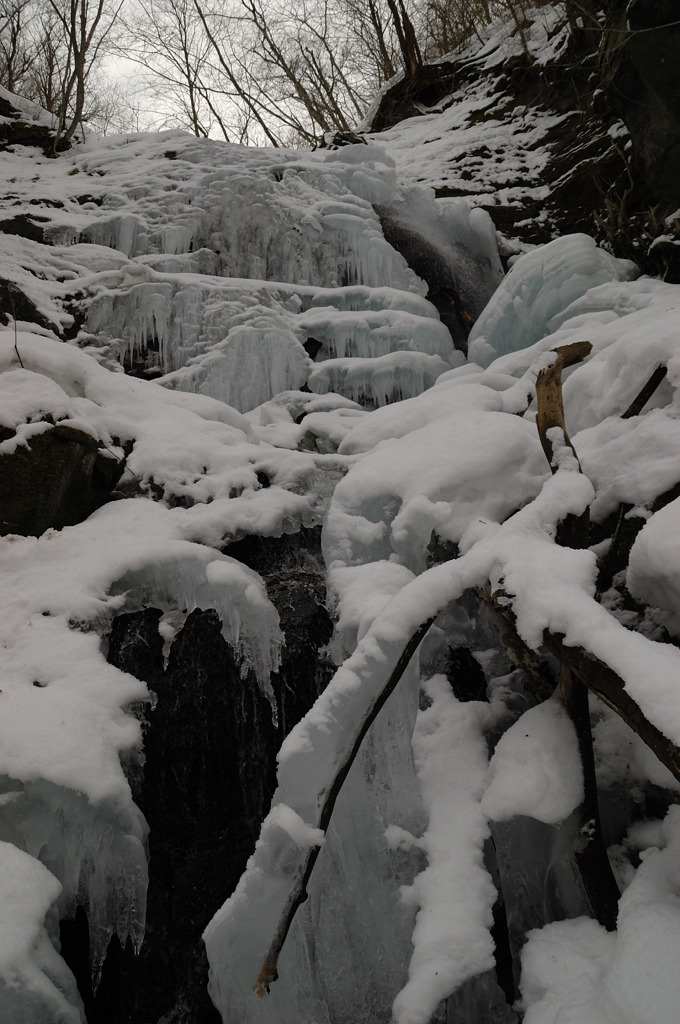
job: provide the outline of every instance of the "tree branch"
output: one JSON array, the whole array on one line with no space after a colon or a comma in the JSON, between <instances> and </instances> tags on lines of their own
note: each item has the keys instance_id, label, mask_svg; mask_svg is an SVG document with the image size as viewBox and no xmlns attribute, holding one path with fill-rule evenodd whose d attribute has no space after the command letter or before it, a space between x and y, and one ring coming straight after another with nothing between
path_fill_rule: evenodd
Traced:
<instances>
[{"instance_id":1,"label":"tree branch","mask_svg":"<svg viewBox=\"0 0 680 1024\"><path fill-rule=\"evenodd\" d=\"M656 390L667 374L667 367L662 365L656 368L644 386L622 415L622 419L631 418L639 414L644 406Z\"/></svg>"},{"instance_id":2,"label":"tree branch","mask_svg":"<svg viewBox=\"0 0 680 1024\"><path fill-rule=\"evenodd\" d=\"M542 636L546 647L583 682L586 687L597 696L609 707L639 736L662 763L666 766L676 779L680 782L680 749L647 719L637 703L626 691L624 681L610 667L582 648L565 645L561 634L554 634L546 630Z\"/></svg>"},{"instance_id":3,"label":"tree branch","mask_svg":"<svg viewBox=\"0 0 680 1024\"><path fill-rule=\"evenodd\" d=\"M594 916L606 929L612 931L616 926L619 891L606 850L601 828L587 686L578 674L561 658L560 690L563 703L576 732L583 774L584 798L578 809L580 827L579 840L574 849L574 859ZM589 341L583 341L556 349L557 358L550 368L539 373L536 383L537 423L540 440L553 472L557 472L552 441L548 435L551 430L558 428L573 454L579 474L581 466L565 426L561 378L563 369L583 360L593 348ZM563 524L560 539L572 547L585 548L589 539L589 509L579 516L568 516Z\"/></svg>"},{"instance_id":4,"label":"tree branch","mask_svg":"<svg viewBox=\"0 0 680 1024\"><path fill-rule=\"evenodd\" d=\"M551 468L555 473L553 445L547 435L549 430L558 426L563 433L565 442L571 449L578 462L577 455L566 431L562 394L561 378L563 370L583 360L592 351L592 345L588 340L567 345L554 350L557 357L551 367L539 373L536 382L537 416L537 426L541 443Z\"/></svg>"},{"instance_id":5,"label":"tree branch","mask_svg":"<svg viewBox=\"0 0 680 1024\"><path fill-rule=\"evenodd\" d=\"M321 810L318 827L326 832L328 828L338 796L360 749L362 743L371 726L400 681L410 661L435 619L431 618L418 627L407 643L386 683L361 724L351 748L337 772L327 793ZM266 995L272 982L278 977L277 966L279 956L298 908L304 903L308 896L307 887L321 848L316 846L311 849L301 870L277 929L254 988L255 993L262 998Z\"/></svg>"}]
</instances>

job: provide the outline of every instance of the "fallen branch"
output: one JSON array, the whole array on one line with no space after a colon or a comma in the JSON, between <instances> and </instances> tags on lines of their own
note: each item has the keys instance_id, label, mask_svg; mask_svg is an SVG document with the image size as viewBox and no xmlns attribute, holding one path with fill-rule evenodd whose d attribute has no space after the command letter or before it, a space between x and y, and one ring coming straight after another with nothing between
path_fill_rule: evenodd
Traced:
<instances>
[{"instance_id":1,"label":"fallen branch","mask_svg":"<svg viewBox=\"0 0 680 1024\"><path fill-rule=\"evenodd\" d=\"M626 691L624 680L606 664L581 647L564 645L562 634L553 633L546 629L543 634L543 645L591 691L622 719L643 741L669 770L680 782L680 749L648 720L637 703ZM516 634L516 619L510 596L499 590L491 595L476 587L472 592L481 597L500 615L509 631Z\"/></svg>"},{"instance_id":2,"label":"fallen branch","mask_svg":"<svg viewBox=\"0 0 680 1024\"><path fill-rule=\"evenodd\" d=\"M638 415L647 402L654 393L667 374L667 367L662 365L656 368L651 375L649 379L621 417L623 419L631 418Z\"/></svg>"},{"instance_id":3,"label":"fallen branch","mask_svg":"<svg viewBox=\"0 0 680 1024\"><path fill-rule=\"evenodd\" d=\"M580 462L566 429L563 403L561 374L564 369L581 361L593 350L589 341L581 341L553 350L557 357L551 367L539 372L536 382L537 424L540 441L554 475L558 467L550 432L556 428L561 432L564 444L570 448L580 473ZM587 509L578 517L569 515L560 525L557 536L557 542L569 547L581 548L587 546L590 523L589 510Z\"/></svg>"},{"instance_id":4,"label":"fallen branch","mask_svg":"<svg viewBox=\"0 0 680 1024\"><path fill-rule=\"evenodd\" d=\"M574 859L594 917L609 931L616 928L619 891L606 850L601 828L587 688L583 679L560 657L560 690L563 703L575 729L583 773L584 797L577 811L579 818L579 839L574 849ZM566 430L563 405L561 376L563 369L580 361L590 353L593 345L585 341L556 349L557 358L550 368L539 373L536 384L537 410L537 423L541 444L554 474L558 469L550 433L555 428L559 429L566 445L571 449L577 469L581 472L580 461ZM584 548L588 545L590 522L587 508L581 516L569 516L562 525L558 539L574 548Z\"/></svg>"},{"instance_id":5,"label":"fallen branch","mask_svg":"<svg viewBox=\"0 0 680 1024\"><path fill-rule=\"evenodd\" d=\"M556 657L561 667L560 683L563 700L577 733L584 773L584 800L580 808L581 822L580 838L574 849L574 858L595 916L608 929L614 928L619 893L608 860L600 828L587 690L591 690L613 710L638 734L659 759L680 781L680 750L647 720L637 704L626 691L624 682L609 667L580 648L566 647L561 636L545 630L544 644ZM539 373L536 383L537 421L540 440L554 473L559 469L553 445L559 440L551 430L558 427L580 470L578 457L566 431L561 386L561 371L585 358L593 348L589 342L583 341L556 350L556 359L550 368ZM343 760L325 794L318 821L319 830L327 832L338 796L371 726L401 679L410 661L434 620L430 618L419 626L408 641L386 683L361 722L351 748ZM308 898L308 887L321 847L314 845L301 865L253 989L259 997L264 997L278 976L278 960L298 909ZM532 673L537 692L548 690L550 669L530 652L518 634L511 600L475 590L486 601L493 605L507 624L514 661ZM586 515L574 520L572 538L579 547L588 541L588 520Z\"/></svg>"},{"instance_id":6,"label":"fallen branch","mask_svg":"<svg viewBox=\"0 0 680 1024\"><path fill-rule=\"evenodd\" d=\"M359 729L352 746L336 774L324 800L319 819L318 827L326 833L328 828L338 796L360 749L362 743L370 728L401 679L410 661L435 619L431 618L419 626L407 643L384 687L371 706ZM279 956L298 908L305 902L308 896L307 887L320 851L321 846L315 846L310 849L280 921L253 989L260 998L268 993L270 985L278 978L277 965Z\"/></svg>"},{"instance_id":7,"label":"fallen branch","mask_svg":"<svg viewBox=\"0 0 680 1024\"><path fill-rule=\"evenodd\" d=\"M615 931L620 893L609 859L601 828L588 695L588 689L569 667L562 663L560 679L560 689L562 700L576 731L584 778L584 798L578 810L579 818L579 839L574 849L574 859L594 917L609 931Z\"/></svg>"},{"instance_id":8,"label":"fallen branch","mask_svg":"<svg viewBox=\"0 0 680 1024\"><path fill-rule=\"evenodd\" d=\"M557 357L550 368L540 371L536 380L537 424L540 441L553 472L555 472L553 445L547 433L556 426L561 429L565 442L571 449L578 463L578 457L566 431L562 394L561 376L563 370L583 360L592 351L592 345L588 340L567 345L554 350Z\"/></svg>"},{"instance_id":9,"label":"fallen branch","mask_svg":"<svg viewBox=\"0 0 680 1024\"><path fill-rule=\"evenodd\" d=\"M523 686L541 703L550 698L554 693L557 683L557 677L551 666L524 642L517 631L513 617L505 616L502 620L502 627L499 622L494 622L501 643L510 661L523 674ZM489 607L498 610L494 595L489 596L483 587L475 587L468 590Z\"/></svg>"},{"instance_id":10,"label":"fallen branch","mask_svg":"<svg viewBox=\"0 0 680 1024\"><path fill-rule=\"evenodd\" d=\"M628 565L632 545L647 520L638 515L630 516L634 506L629 503L624 503L620 506L618 521L608 550L602 561L598 575L596 591L600 594L608 590L612 585L614 576Z\"/></svg>"},{"instance_id":11,"label":"fallen branch","mask_svg":"<svg viewBox=\"0 0 680 1024\"><path fill-rule=\"evenodd\" d=\"M562 636L546 630L543 635L544 645L582 681L584 685L617 714L643 741L669 770L680 782L680 749L647 719L637 703L626 691L624 681L610 667L582 648L564 645Z\"/></svg>"}]
</instances>

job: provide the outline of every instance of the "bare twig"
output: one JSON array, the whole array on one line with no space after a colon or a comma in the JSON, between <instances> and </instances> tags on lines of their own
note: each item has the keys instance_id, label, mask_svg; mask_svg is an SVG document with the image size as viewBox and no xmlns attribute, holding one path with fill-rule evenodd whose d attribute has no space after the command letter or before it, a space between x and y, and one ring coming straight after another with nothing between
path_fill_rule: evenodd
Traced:
<instances>
[{"instance_id":1,"label":"bare twig","mask_svg":"<svg viewBox=\"0 0 680 1024\"><path fill-rule=\"evenodd\" d=\"M662 365L654 370L649 379L641 390L622 415L622 419L631 418L638 415L647 402L654 393L667 374L667 367Z\"/></svg>"},{"instance_id":2,"label":"bare twig","mask_svg":"<svg viewBox=\"0 0 680 1024\"><path fill-rule=\"evenodd\" d=\"M17 323L15 306L11 288L11 286L8 291L9 300L12 312L14 329L14 347L17 357L22 369L25 369L18 347L18 342Z\"/></svg>"},{"instance_id":3,"label":"bare twig","mask_svg":"<svg viewBox=\"0 0 680 1024\"><path fill-rule=\"evenodd\" d=\"M118 456L116 452L102 441L97 441L98 449L107 451L109 454L121 464L123 468L123 472L127 471L134 478L142 485L143 481L128 465L125 459Z\"/></svg>"}]
</instances>

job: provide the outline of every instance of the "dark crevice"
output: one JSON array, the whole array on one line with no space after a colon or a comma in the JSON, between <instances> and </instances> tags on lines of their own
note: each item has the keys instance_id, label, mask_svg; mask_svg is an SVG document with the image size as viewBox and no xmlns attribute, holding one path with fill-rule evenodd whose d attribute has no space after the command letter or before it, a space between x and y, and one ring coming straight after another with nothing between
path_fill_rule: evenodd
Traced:
<instances>
[{"instance_id":1,"label":"dark crevice","mask_svg":"<svg viewBox=\"0 0 680 1024\"><path fill-rule=\"evenodd\" d=\"M428 239L403 222L398 211L392 208L376 207L384 236L388 243L401 254L413 271L428 284L427 298L437 308L442 322L450 333L454 347L466 353L468 336L473 323L473 317L468 311L458 283L455 278L454 269L443 252Z\"/></svg>"},{"instance_id":2,"label":"dark crevice","mask_svg":"<svg viewBox=\"0 0 680 1024\"><path fill-rule=\"evenodd\" d=\"M128 774L134 797L149 823L149 879L146 935L138 956L112 939L97 992L93 995L89 981L87 919L79 910L74 921L62 923L62 953L79 984L89 1024L220 1024L207 991L208 966L201 935L208 922L234 889L255 844L275 786L276 754L284 736L308 709L330 677L333 668L319 653L329 641L332 627L325 605L325 585L318 569L318 531L309 530L290 538L248 538L237 546L249 562L265 567L268 593L279 613L285 638L281 668L271 679L277 703L278 724L274 722L271 706L251 671L243 675L231 649L222 637L220 620L214 610L192 612L175 638L164 666L159 609L148 609L116 618L109 639L108 661L145 681L155 698L144 710L144 768Z\"/></svg>"}]
</instances>

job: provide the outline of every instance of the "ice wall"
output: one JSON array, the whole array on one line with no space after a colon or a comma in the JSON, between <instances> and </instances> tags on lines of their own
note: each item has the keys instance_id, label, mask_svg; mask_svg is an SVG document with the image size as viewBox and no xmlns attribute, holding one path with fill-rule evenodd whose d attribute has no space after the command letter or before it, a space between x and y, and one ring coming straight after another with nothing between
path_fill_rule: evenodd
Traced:
<instances>
[{"instance_id":1,"label":"ice wall","mask_svg":"<svg viewBox=\"0 0 680 1024\"><path fill-rule=\"evenodd\" d=\"M257 573L205 543L193 543L186 534L209 536L215 526L186 522L184 508L172 511L160 501L139 497L110 502L82 523L38 537L4 537L0 551L3 603L1 638L4 712L0 720L0 855L17 848L40 861L54 878L42 911L55 902L60 917L71 917L79 905L86 908L89 923L91 968L95 982L112 935L138 949L144 934L147 873L146 823L133 801L120 760L138 767L142 756L139 711L151 699L144 684L105 662L102 638L115 614L151 605L166 610L217 609L224 635L244 666L256 669L264 694L270 698L269 673L277 667L281 637L277 617ZM199 508L213 496L251 489L250 518L259 516L255 494L264 492L245 453L260 454L251 427L236 411L202 396L174 393L105 369L87 355L53 340L22 332L15 335L25 366L16 368L15 337L0 339L2 425L9 434L1 454L6 457L57 421L87 432L115 456L113 435L120 440L132 433L136 484L155 472L158 491L190 493ZM30 1001L36 985L44 995L43 1003L6 1003L26 1023L79 1020L78 996L71 999L67 972L54 950L51 961L36 925L37 952L20 944L21 928L1 906L0 930L16 948L12 977L34 978L34 958L47 978L56 979L64 998L56 1004L46 981L19 982ZM268 488L264 513L271 531L292 508L276 501L277 486ZM229 525L218 513L221 529Z\"/></svg>"},{"instance_id":2,"label":"ice wall","mask_svg":"<svg viewBox=\"0 0 680 1024\"><path fill-rule=\"evenodd\" d=\"M594 239L582 234L573 234L556 239L525 254L518 259L475 324L469 336L469 359L487 367L497 356L530 346L551 331L551 320L591 289L607 282L629 280L637 275L637 268L629 261L617 259L595 245Z\"/></svg>"},{"instance_id":3,"label":"ice wall","mask_svg":"<svg viewBox=\"0 0 680 1024\"><path fill-rule=\"evenodd\" d=\"M228 160L218 165L211 146L166 150L144 186L135 185L129 218L98 216L83 234L94 244L113 246L132 258L115 270L92 275L82 283L89 296L86 337L141 373L163 374L164 385L215 396L246 412L283 391L307 386L322 393L332 390L373 406L412 396L431 386L438 375L459 363L450 333L433 305L420 298L428 289L385 236L374 207L400 204L423 237L432 235L447 267L456 266L466 294L465 306L475 317L501 271L491 225L485 215L460 204L437 204L429 192L413 189L403 198L389 157L376 146L353 146L334 152L245 155L238 147L227 147ZM114 146L99 167L117 166L122 155ZM391 355L392 360L340 366L334 359L378 360ZM126 206L123 196L113 196L107 205ZM177 176L179 163L186 179ZM304 350L313 354L314 368ZM149 158L140 148L138 159Z\"/></svg>"},{"instance_id":4,"label":"ice wall","mask_svg":"<svg viewBox=\"0 0 680 1024\"><path fill-rule=\"evenodd\" d=\"M311 390L320 394L331 392L338 393L368 408L373 408L416 396L432 386L439 376L451 369L451 361L445 361L437 355L405 350L371 358L351 358L327 359L311 372L308 380Z\"/></svg>"},{"instance_id":5,"label":"ice wall","mask_svg":"<svg viewBox=\"0 0 680 1024\"><path fill-rule=\"evenodd\" d=\"M472 209L464 200L436 199L431 191L420 188L405 190L405 196L395 195L390 202L378 208L385 237L407 258L410 266L427 282L429 299L435 304L456 348L465 352L470 329L504 276L498 252L494 226L488 214L480 209Z\"/></svg>"},{"instance_id":6,"label":"ice wall","mask_svg":"<svg viewBox=\"0 0 680 1024\"><path fill-rule=\"evenodd\" d=\"M118 189L110 189L105 209L83 230L84 241L113 247L134 258L163 253L164 258L208 249L216 255L218 276L304 283L317 286L362 283L375 286L390 278L396 287L417 288L417 280L404 261L385 241L371 204L385 200L397 186L391 159L378 147L353 146L341 153L300 154L294 151L248 151L244 147L216 145L207 140L192 140L177 133L165 133L154 146L145 138L123 145L111 140L104 152L95 146L81 161L89 172L116 173Z\"/></svg>"},{"instance_id":7,"label":"ice wall","mask_svg":"<svg viewBox=\"0 0 680 1024\"><path fill-rule=\"evenodd\" d=\"M257 999L252 990L279 912L285 903L300 850L319 839L304 823L311 813L296 802L290 807L295 789L296 732L291 733L286 748L291 758L287 781L281 780L269 819L251 862L251 875L208 926L205 937L211 968L210 992L224 1019L263 1024L297 1024L301 1020L333 1021L358 1018L374 1024L387 1019L394 994L406 980L414 911L400 901L399 885L411 883L421 861L417 849L409 854L387 844L386 829L395 825L416 835L423 829L423 811L414 776L410 737L417 707L417 684L409 672L372 729L340 795L309 890L309 898L296 918L279 963L279 977L266 999ZM257 927L250 927L253 898L259 906ZM307 774L310 764L300 762L300 770ZM367 971L366 966L378 962L380 969ZM302 787L308 790L316 773ZM271 861L271 849L278 851Z\"/></svg>"},{"instance_id":8,"label":"ice wall","mask_svg":"<svg viewBox=\"0 0 680 1024\"><path fill-rule=\"evenodd\" d=\"M38 861L12 843L0 842L0 897L2 909L0 916L0 1021L4 1024L15 1024L19 1021L35 1024L83 1024L85 1016L74 978L56 951L58 922L53 911L53 905L59 896L60 886L55 877Z\"/></svg>"},{"instance_id":9,"label":"ice wall","mask_svg":"<svg viewBox=\"0 0 680 1024\"><path fill-rule=\"evenodd\" d=\"M334 301L331 294L328 307L316 306L298 317L298 325L307 338L311 337L320 342L322 346L317 358L376 358L399 350L416 351L446 359L451 357L451 338L445 327L432 315L419 315L403 310L381 309L376 310L362 309L344 312Z\"/></svg>"},{"instance_id":10,"label":"ice wall","mask_svg":"<svg viewBox=\"0 0 680 1024\"><path fill-rule=\"evenodd\" d=\"M94 804L83 794L66 785L59 786L42 779L22 782L7 776L2 776L3 806L0 821L0 837L3 843L25 851L47 868L60 884L54 898L59 918L72 919L78 906L82 906L87 913L90 939L90 970L96 985L111 937L116 934L123 949L128 941L137 952L144 938L148 875L146 846L147 828L142 815L122 808L115 799L103 799Z\"/></svg>"}]
</instances>

